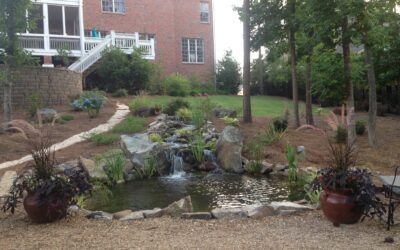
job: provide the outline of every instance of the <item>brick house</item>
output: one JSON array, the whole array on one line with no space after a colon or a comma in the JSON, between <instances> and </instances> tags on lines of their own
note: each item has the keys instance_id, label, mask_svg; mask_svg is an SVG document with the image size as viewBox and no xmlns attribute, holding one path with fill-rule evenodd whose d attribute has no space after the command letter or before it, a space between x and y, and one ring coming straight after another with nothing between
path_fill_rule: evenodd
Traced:
<instances>
[{"instance_id":1,"label":"brick house","mask_svg":"<svg viewBox=\"0 0 400 250\"><path fill-rule=\"evenodd\" d=\"M195 75L203 81L213 81L215 69L213 23L213 0L36 0L32 11L27 15L37 20L36 28L20 35L22 47L40 57L44 67L53 67L52 58L58 54L57 49L63 48L69 51L71 56L79 59L68 69L83 73L98 61L101 57L101 52L110 46L118 47L127 53L131 53L135 48L142 48L145 58L160 64L166 75L176 72L187 75Z\"/></svg>"}]
</instances>

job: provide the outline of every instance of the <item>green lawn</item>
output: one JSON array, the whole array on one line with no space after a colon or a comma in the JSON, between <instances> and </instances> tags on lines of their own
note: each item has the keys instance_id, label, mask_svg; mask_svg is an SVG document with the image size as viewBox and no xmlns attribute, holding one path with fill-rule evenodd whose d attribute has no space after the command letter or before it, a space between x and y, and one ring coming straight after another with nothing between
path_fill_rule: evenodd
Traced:
<instances>
[{"instance_id":1,"label":"green lawn","mask_svg":"<svg viewBox=\"0 0 400 250\"><path fill-rule=\"evenodd\" d=\"M291 110L293 109L291 100L283 98L278 97L262 96L251 96L252 112L253 116L258 117L275 117L283 115L286 107L287 107ZM243 97L239 96L231 96L222 95L218 96L212 96L208 97L217 104L224 107L237 109L241 115L242 111L242 103ZM152 96L148 97L148 101L152 104L158 104L162 106L169 102L174 97L166 96ZM185 97L184 99L188 101L193 105L197 104L203 99L207 97ZM300 112L305 112L305 104L302 102L300 105ZM318 108L315 106L315 110Z\"/></svg>"}]
</instances>

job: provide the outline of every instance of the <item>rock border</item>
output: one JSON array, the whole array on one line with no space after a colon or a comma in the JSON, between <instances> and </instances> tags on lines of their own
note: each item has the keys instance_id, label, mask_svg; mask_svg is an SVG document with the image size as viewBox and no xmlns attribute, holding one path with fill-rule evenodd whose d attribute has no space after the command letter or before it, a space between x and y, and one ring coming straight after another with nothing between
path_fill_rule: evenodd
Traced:
<instances>
[{"instance_id":1,"label":"rock border","mask_svg":"<svg viewBox=\"0 0 400 250\"><path fill-rule=\"evenodd\" d=\"M123 104L117 103L117 107L116 111L112 117L105 124L101 124L94 128L90 130L73 136L59 143L52 145L51 148L55 151L66 148L68 147L86 140L85 137L92 133L103 133L108 131L112 129L116 125L122 121L130 112L129 107ZM25 163L33 159L31 155L27 155L19 159L6 162L0 164L0 170L1 170L13 167L17 165Z\"/></svg>"}]
</instances>

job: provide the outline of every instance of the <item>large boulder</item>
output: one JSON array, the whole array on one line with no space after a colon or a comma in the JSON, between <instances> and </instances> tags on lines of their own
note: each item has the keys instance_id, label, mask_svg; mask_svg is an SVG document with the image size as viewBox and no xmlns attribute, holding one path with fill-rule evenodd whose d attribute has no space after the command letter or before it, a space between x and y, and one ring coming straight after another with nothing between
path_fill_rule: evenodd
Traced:
<instances>
[{"instance_id":1,"label":"large boulder","mask_svg":"<svg viewBox=\"0 0 400 250\"><path fill-rule=\"evenodd\" d=\"M104 170L103 166L96 164L96 162L90 159L85 159L87 158L80 157L79 159L79 163L82 168L87 172L90 178L92 178L102 180L108 180L108 177L105 171Z\"/></svg>"},{"instance_id":2,"label":"large boulder","mask_svg":"<svg viewBox=\"0 0 400 250\"><path fill-rule=\"evenodd\" d=\"M157 142L152 142L149 138L148 133L142 134L136 134L132 136L124 135L121 136L121 141L122 147L125 153L132 163L135 168L143 169L145 166L147 161L151 159L153 164L155 165L156 170L159 175L164 175L169 173L170 164L167 158L167 149L161 144Z\"/></svg>"},{"instance_id":3,"label":"large boulder","mask_svg":"<svg viewBox=\"0 0 400 250\"><path fill-rule=\"evenodd\" d=\"M223 131L220 136L217 142L216 153L217 151L217 160L220 166L224 169L229 172L240 173L244 173L244 168L242 162L243 137L238 128L231 126L227 126Z\"/></svg>"},{"instance_id":4,"label":"large boulder","mask_svg":"<svg viewBox=\"0 0 400 250\"><path fill-rule=\"evenodd\" d=\"M213 109L213 112L216 117L221 118L227 117L236 118L237 116L237 111L233 109L224 108L220 107L218 107Z\"/></svg>"},{"instance_id":5,"label":"large boulder","mask_svg":"<svg viewBox=\"0 0 400 250\"><path fill-rule=\"evenodd\" d=\"M184 198L171 204L167 207L163 209L163 214L168 215L172 217L181 217L181 215L185 213L189 213L193 212L193 208L191 198L192 197L188 196Z\"/></svg>"}]
</instances>

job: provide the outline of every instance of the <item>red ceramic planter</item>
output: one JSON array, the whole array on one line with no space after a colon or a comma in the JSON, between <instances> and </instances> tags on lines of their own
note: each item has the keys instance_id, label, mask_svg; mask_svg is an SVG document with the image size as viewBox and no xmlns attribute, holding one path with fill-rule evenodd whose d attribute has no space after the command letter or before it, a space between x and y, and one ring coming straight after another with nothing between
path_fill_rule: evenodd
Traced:
<instances>
[{"instance_id":1,"label":"red ceramic planter","mask_svg":"<svg viewBox=\"0 0 400 250\"><path fill-rule=\"evenodd\" d=\"M320 202L322 210L325 215L335 226L339 226L341 224L353 224L357 223L360 219L362 215L362 208L355 203L353 197L347 192L338 192L327 190L321 192L320 198Z\"/></svg>"},{"instance_id":2,"label":"red ceramic planter","mask_svg":"<svg viewBox=\"0 0 400 250\"><path fill-rule=\"evenodd\" d=\"M37 196L39 195L32 194L34 195L29 195L24 199L23 203L25 210L32 221L36 223L46 223L55 221L65 217L67 213L67 202L57 199L51 196L47 197L44 201L40 201Z\"/></svg>"}]
</instances>

